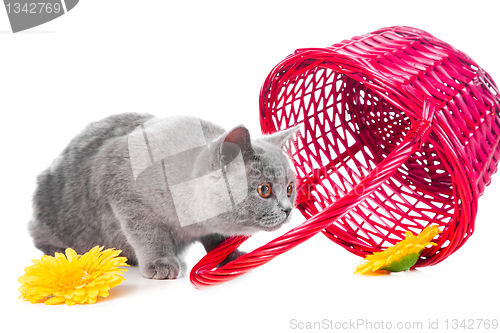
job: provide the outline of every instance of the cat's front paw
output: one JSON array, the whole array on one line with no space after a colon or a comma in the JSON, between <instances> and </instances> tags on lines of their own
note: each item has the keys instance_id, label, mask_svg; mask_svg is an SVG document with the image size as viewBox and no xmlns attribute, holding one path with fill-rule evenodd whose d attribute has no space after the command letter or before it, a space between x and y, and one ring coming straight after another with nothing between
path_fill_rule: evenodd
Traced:
<instances>
[{"instance_id":1,"label":"cat's front paw","mask_svg":"<svg viewBox=\"0 0 500 333\"><path fill-rule=\"evenodd\" d=\"M141 274L145 277L149 279L174 279L179 277L180 269L181 266L179 262L176 258L168 257L164 257L154 260L150 261L145 264L140 266Z\"/></svg>"}]
</instances>

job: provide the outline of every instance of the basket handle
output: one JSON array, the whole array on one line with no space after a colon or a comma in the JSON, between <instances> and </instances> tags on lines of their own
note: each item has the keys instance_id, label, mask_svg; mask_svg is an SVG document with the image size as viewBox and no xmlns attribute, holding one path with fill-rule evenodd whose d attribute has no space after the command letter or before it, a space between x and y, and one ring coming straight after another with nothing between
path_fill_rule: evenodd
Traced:
<instances>
[{"instance_id":1,"label":"basket handle","mask_svg":"<svg viewBox=\"0 0 500 333\"><path fill-rule=\"evenodd\" d=\"M192 268L189 279L196 288L201 288L224 283L268 262L277 256L291 249L310 238L325 228L331 225L368 197L394 174L397 169L425 143L431 130L431 124L435 110L435 102L425 99L423 107L422 118L415 122L402 142L375 168L358 184L348 193L300 225L263 246L243 255L219 268L214 269L220 263L233 251L239 247L250 236L236 236L227 239L213 250L208 253Z\"/></svg>"}]
</instances>

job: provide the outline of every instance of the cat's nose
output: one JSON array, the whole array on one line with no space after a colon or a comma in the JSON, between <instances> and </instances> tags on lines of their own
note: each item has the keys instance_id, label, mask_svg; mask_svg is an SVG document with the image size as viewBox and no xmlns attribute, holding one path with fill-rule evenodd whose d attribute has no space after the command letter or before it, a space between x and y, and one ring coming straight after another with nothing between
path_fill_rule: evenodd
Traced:
<instances>
[{"instance_id":1,"label":"cat's nose","mask_svg":"<svg viewBox=\"0 0 500 333\"><path fill-rule=\"evenodd\" d=\"M282 211L285 212L287 217L289 216L292 209L291 207L285 207L287 208L283 208Z\"/></svg>"}]
</instances>

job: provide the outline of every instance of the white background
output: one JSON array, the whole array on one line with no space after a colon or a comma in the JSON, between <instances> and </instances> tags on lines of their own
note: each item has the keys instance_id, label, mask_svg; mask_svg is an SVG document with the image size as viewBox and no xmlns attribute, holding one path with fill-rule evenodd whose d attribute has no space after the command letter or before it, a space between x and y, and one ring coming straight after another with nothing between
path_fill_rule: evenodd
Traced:
<instances>
[{"instance_id":1,"label":"white background","mask_svg":"<svg viewBox=\"0 0 500 333\"><path fill-rule=\"evenodd\" d=\"M297 48L326 46L385 26L406 25L423 29L465 52L500 82L499 1L377 1L231 2L205 1L195 2L83 0L69 13L53 21L22 33L12 35L5 10L0 8L0 38L1 186L0 198L2 223L1 240L1 330L29 328L34 331L97 332L153 331L158 332L280 332L293 331L289 321L320 321L324 319L340 322L362 319L378 322L421 321L426 329L429 320L439 320L440 331L445 329L445 319L500 319L499 310L498 258L500 177L496 176L480 202L475 233L459 251L440 264L413 272L381 277L361 277L351 274L362 260L319 235L246 275L223 285L197 291L186 278L173 281L153 281L142 278L134 266L125 275L126 281L96 304L70 307L35 305L18 300L18 278L30 261L43 255L33 245L25 227L32 213L31 200L37 174L44 170L75 135L88 123L109 115L127 111L148 112L163 117L180 113L200 116L229 128L244 123L255 137L260 134L258 100L260 87L272 67ZM286 228L270 234L258 234L243 246L248 250L257 247L304 221L296 211L293 220ZM200 244L189 248L186 258L190 269L204 255Z\"/></svg>"}]
</instances>

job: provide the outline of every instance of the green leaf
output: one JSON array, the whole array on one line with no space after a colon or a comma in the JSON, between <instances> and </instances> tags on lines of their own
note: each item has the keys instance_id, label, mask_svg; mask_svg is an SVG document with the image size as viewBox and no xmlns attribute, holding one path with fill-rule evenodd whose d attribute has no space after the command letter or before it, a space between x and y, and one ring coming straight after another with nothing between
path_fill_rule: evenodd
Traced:
<instances>
[{"instance_id":1,"label":"green leaf","mask_svg":"<svg viewBox=\"0 0 500 333\"><path fill-rule=\"evenodd\" d=\"M420 253L412 253L405 256L399 261L392 261L389 265L379 269L381 270L385 270L393 272L397 272L406 271L410 269L411 267L415 265L420 256Z\"/></svg>"}]
</instances>

